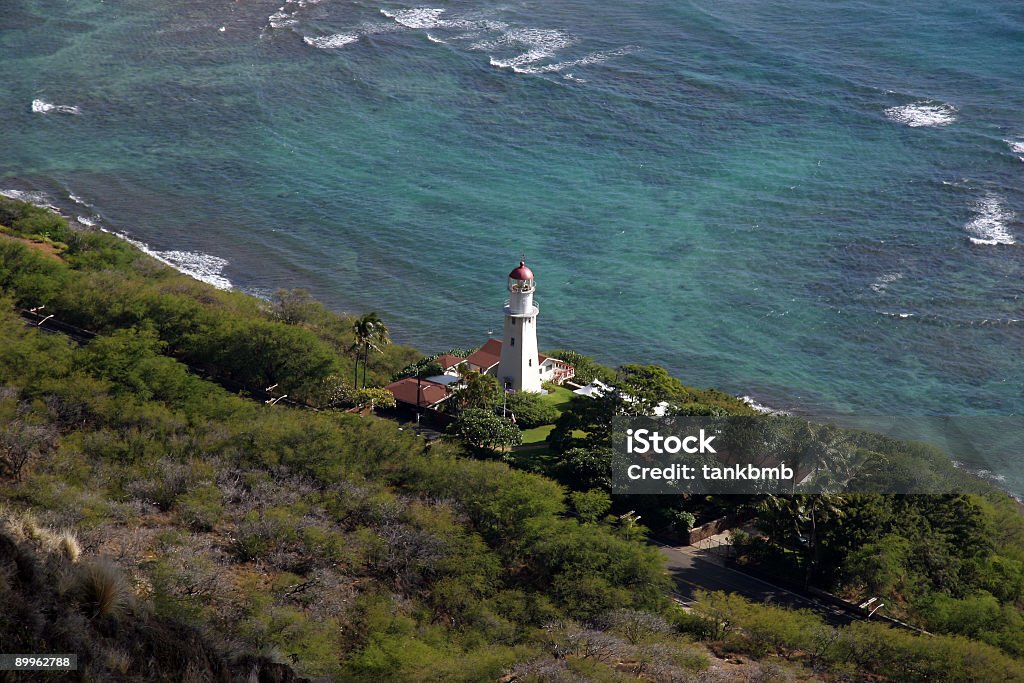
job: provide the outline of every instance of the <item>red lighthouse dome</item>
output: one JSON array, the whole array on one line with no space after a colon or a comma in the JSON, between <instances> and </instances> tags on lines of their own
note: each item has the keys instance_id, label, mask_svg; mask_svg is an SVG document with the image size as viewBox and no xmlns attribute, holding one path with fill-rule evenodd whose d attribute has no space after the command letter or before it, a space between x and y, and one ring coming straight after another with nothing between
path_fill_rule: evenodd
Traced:
<instances>
[{"instance_id":1,"label":"red lighthouse dome","mask_svg":"<svg viewBox=\"0 0 1024 683\"><path fill-rule=\"evenodd\" d=\"M525 261L521 261L518 267L513 270L509 275L509 279L516 280L534 280L534 275L530 268L526 267Z\"/></svg>"}]
</instances>

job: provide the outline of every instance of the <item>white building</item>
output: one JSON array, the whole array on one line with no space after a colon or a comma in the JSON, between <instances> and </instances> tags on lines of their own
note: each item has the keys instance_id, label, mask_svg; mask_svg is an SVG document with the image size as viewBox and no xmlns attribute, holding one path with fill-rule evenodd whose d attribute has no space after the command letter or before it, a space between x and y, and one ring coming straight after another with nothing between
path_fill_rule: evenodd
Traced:
<instances>
[{"instance_id":1,"label":"white building","mask_svg":"<svg viewBox=\"0 0 1024 683\"><path fill-rule=\"evenodd\" d=\"M519 265L509 274L507 282L509 298L504 307L504 331L502 340L490 339L477 351L465 359L471 369L496 376L506 389L538 393L542 391L542 382L562 383L574 375L574 368L563 361L538 353L537 322L539 308L533 300L535 285L534 273L521 261Z\"/></svg>"},{"instance_id":2,"label":"white building","mask_svg":"<svg viewBox=\"0 0 1024 683\"><path fill-rule=\"evenodd\" d=\"M541 382L536 328L539 308L533 301L535 281L533 272L522 262L509 274L507 288L509 292L509 298L504 307L504 331L497 376L504 386L513 390L537 393L541 391Z\"/></svg>"}]
</instances>

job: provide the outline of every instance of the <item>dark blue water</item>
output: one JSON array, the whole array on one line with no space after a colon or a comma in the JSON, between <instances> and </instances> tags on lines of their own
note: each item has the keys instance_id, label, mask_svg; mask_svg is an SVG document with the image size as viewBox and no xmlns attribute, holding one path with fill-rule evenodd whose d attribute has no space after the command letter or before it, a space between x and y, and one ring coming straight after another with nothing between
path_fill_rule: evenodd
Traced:
<instances>
[{"instance_id":1,"label":"dark blue water","mask_svg":"<svg viewBox=\"0 0 1024 683\"><path fill-rule=\"evenodd\" d=\"M142 241L165 258L218 283L266 294L280 287L304 287L342 311L376 310L391 323L397 338L429 351L482 343L501 323L504 277L523 251L538 276L541 347L573 347L609 362L662 362L690 384L714 385L782 407L881 414L1021 415L1024 408L1024 6L1016 1L925 2L711 1L436 3L430 9L375 2L156 2L152 0L6 0L0 16L0 190L39 191L71 212Z\"/></svg>"}]
</instances>

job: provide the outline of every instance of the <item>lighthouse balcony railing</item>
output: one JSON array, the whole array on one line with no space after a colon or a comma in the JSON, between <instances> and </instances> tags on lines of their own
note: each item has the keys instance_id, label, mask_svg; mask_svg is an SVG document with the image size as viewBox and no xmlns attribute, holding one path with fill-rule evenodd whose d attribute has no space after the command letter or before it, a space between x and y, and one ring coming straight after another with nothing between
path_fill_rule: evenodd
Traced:
<instances>
[{"instance_id":1,"label":"lighthouse balcony railing","mask_svg":"<svg viewBox=\"0 0 1024 683\"><path fill-rule=\"evenodd\" d=\"M505 300L504 305L505 309L515 312L511 304L511 300ZM532 309L539 312L539 304L534 300L531 304ZM527 311L523 311L521 313L525 315Z\"/></svg>"}]
</instances>

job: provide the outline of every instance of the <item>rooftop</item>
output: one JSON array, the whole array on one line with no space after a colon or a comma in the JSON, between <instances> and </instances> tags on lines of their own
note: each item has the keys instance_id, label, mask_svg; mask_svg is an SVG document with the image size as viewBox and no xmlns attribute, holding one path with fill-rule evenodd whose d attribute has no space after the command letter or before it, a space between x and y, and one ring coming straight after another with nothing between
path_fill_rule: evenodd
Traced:
<instances>
[{"instance_id":1,"label":"rooftop","mask_svg":"<svg viewBox=\"0 0 1024 683\"><path fill-rule=\"evenodd\" d=\"M418 380L413 377L408 377L390 384L386 387L394 396L397 402L420 407L432 407L446 399L450 393L447 387L429 380Z\"/></svg>"},{"instance_id":2,"label":"rooftop","mask_svg":"<svg viewBox=\"0 0 1024 683\"><path fill-rule=\"evenodd\" d=\"M469 356L467 360L470 364L480 368L485 371L498 364L500 360L502 341L497 339L489 339L481 348Z\"/></svg>"}]
</instances>

